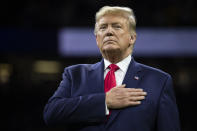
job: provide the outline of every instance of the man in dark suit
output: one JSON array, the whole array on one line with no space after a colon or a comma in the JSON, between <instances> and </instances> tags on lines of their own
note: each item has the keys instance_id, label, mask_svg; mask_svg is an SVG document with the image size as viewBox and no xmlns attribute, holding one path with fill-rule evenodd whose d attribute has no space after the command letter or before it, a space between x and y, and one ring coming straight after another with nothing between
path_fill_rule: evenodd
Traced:
<instances>
[{"instance_id":1,"label":"man in dark suit","mask_svg":"<svg viewBox=\"0 0 197 131\"><path fill-rule=\"evenodd\" d=\"M44 110L44 120L49 125L64 125L67 131L149 131L180 131L179 122L179 117L172 85L172 80L169 74L162 71L136 62L132 56L133 47L136 39L136 33L135 28L136 24L135 17L132 10L130 8L122 7L115 7L105 6L98 11L96 15L95 33L97 44L103 57L102 61L95 64L84 64L71 66L66 68L63 74L63 78L57 90L47 103Z\"/></svg>"}]
</instances>

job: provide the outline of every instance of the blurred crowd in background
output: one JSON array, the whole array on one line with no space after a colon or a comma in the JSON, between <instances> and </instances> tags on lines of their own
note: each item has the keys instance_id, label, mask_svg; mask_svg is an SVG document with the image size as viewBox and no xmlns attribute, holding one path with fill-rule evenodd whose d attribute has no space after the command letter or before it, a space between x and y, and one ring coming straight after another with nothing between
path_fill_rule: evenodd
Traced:
<instances>
[{"instance_id":1,"label":"blurred crowd in background","mask_svg":"<svg viewBox=\"0 0 197 131\"><path fill-rule=\"evenodd\" d=\"M131 7L134 11L137 19L137 28L182 28L197 29L197 1L193 0L138 0L116 0L112 1L98 0L90 0L82 1L74 0L70 1L66 0L55 1L49 0L22 0L20 1L8 0L0 2L0 78L1 118L1 130L26 131L48 131L63 130L63 127L56 127L50 128L45 125L42 116L44 106L49 98L57 88L61 80L62 73L65 67L75 64L84 63L94 63L101 60L101 56L88 56L84 57L60 56L58 52L58 31L63 28L91 28L93 33L95 21L95 12L104 5L123 6ZM197 56L160 56L144 57L136 56L134 60L161 69L171 74L174 81L174 87L177 99L178 108L179 108L182 131L196 131L196 127L197 109L196 105L197 101L196 93L197 89Z\"/></svg>"},{"instance_id":2,"label":"blurred crowd in background","mask_svg":"<svg viewBox=\"0 0 197 131\"><path fill-rule=\"evenodd\" d=\"M1 26L11 27L34 28L60 28L66 26L94 26L94 16L96 11L101 7L105 5L112 5L127 6L133 8L136 15L138 26L149 26L153 27L164 26L196 26L197 20L196 16L197 8L196 9L197 3L195 0L148 0L150 1L144 0L107 0L109 1L103 0L88 0L84 1L72 0L73 1L63 0L56 1L50 0L41 0L43 1L35 0L22 0L20 1L8 0L6 1L2 1L0 5L1 22Z\"/></svg>"}]
</instances>

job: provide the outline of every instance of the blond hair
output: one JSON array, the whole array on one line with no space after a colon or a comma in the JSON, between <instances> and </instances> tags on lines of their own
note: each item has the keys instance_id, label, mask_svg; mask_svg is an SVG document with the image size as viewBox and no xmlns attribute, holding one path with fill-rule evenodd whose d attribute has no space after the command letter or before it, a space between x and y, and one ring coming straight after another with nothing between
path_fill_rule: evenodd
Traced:
<instances>
[{"instance_id":1,"label":"blond hair","mask_svg":"<svg viewBox=\"0 0 197 131\"><path fill-rule=\"evenodd\" d=\"M130 32L136 34L136 21L134 13L132 9L127 7L111 6L106 6L102 7L96 14L95 19L95 21L96 19L94 32L96 35L97 31L97 23L100 19L102 17L106 15L117 15L125 17L127 19L128 19L129 24L129 28Z\"/></svg>"}]
</instances>

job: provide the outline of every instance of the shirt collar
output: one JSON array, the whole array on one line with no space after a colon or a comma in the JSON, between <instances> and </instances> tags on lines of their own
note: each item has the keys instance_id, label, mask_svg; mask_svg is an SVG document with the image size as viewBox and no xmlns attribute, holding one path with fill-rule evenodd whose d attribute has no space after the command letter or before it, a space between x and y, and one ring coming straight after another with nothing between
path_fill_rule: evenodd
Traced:
<instances>
[{"instance_id":1,"label":"shirt collar","mask_svg":"<svg viewBox=\"0 0 197 131\"><path fill-rule=\"evenodd\" d=\"M124 59L116 64L123 72L126 72L128 68L130 61L131 63L131 58L132 58L130 54L129 56ZM106 70L106 68L112 63L108 61L109 60L104 59L104 70Z\"/></svg>"}]
</instances>

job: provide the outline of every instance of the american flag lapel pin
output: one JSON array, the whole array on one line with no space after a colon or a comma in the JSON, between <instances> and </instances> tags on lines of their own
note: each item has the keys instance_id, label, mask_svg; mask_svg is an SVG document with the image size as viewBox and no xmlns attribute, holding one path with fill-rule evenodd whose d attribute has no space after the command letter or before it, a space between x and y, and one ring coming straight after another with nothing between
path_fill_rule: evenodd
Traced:
<instances>
[{"instance_id":1,"label":"american flag lapel pin","mask_svg":"<svg viewBox=\"0 0 197 131\"><path fill-rule=\"evenodd\" d=\"M139 77L138 76L134 76L135 81L136 80L139 80Z\"/></svg>"}]
</instances>

